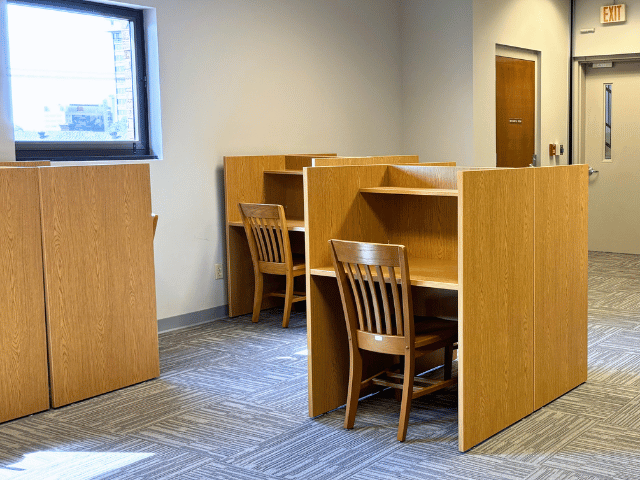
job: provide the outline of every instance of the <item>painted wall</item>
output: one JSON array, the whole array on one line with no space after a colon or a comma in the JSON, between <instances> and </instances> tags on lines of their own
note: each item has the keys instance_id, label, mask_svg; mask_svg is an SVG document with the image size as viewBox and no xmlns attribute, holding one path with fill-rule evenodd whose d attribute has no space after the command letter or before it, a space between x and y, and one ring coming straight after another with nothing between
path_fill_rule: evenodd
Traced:
<instances>
[{"instance_id":1,"label":"painted wall","mask_svg":"<svg viewBox=\"0 0 640 480\"><path fill-rule=\"evenodd\" d=\"M473 19L472 6L470 0L453 0L446 2L439 2L419 0L402 0L401 5L402 74L402 105L403 109L402 142L404 153L419 155L421 161L456 161L459 165L472 164L473 160L473 45Z\"/></svg>"},{"instance_id":2,"label":"painted wall","mask_svg":"<svg viewBox=\"0 0 640 480\"><path fill-rule=\"evenodd\" d=\"M496 166L495 121L495 53L497 44L540 52L541 63L540 68L541 101L540 112L541 131L540 136L542 146L541 165L568 164L568 155L565 147L565 155L558 157L548 157L548 144L557 142L567 147L568 135L570 30L570 0L473 0L473 124L474 166Z\"/></svg>"},{"instance_id":3,"label":"painted wall","mask_svg":"<svg viewBox=\"0 0 640 480\"><path fill-rule=\"evenodd\" d=\"M11 109L10 79L8 69L8 47L5 35L0 35L0 161L15 161L14 132ZM6 17L6 0L0 0L0 32L7 32Z\"/></svg>"},{"instance_id":4,"label":"painted wall","mask_svg":"<svg viewBox=\"0 0 640 480\"><path fill-rule=\"evenodd\" d=\"M291 153L329 151L347 155L388 154L400 152L401 92L399 9L396 1L344 0L319 1L313 0L180 0L145 0L137 3L156 8L162 114L163 160L151 164L153 210L160 216L155 242L158 319L227 305L226 280L214 280L214 263L225 263L223 155Z\"/></svg>"},{"instance_id":5,"label":"painted wall","mask_svg":"<svg viewBox=\"0 0 640 480\"><path fill-rule=\"evenodd\" d=\"M600 7L604 5L611 5L617 2L604 2L597 0L580 0L575 2L574 39L574 56L581 57L587 56L621 54L637 54L640 50L640 0L627 0L618 3L626 3L626 22L619 24L600 24ZM595 32L581 34L579 30L595 28Z\"/></svg>"}]
</instances>

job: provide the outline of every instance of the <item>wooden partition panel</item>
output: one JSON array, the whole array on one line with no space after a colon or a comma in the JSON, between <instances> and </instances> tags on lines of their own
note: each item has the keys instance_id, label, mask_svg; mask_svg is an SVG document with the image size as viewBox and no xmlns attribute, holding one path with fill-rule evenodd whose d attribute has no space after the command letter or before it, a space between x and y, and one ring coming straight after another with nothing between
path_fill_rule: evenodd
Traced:
<instances>
[{"instance_id":1,"label":"wooden partition panel","mask_svg":"<svg viewBox=\"0 0 640 480\"><path fill-rule=\"evenodd\" d=\"M389 168L385 185L409 188L457 189L457 172L460 170L454 166L426 164L418 165L396 165Z\"/></svg>"},{"instance_id":2,"label":"wooden partition panel","mask_svg":"<svg viewBox=\"0 0 640 480\"><path fill-rule=\"evenodd\" d=\"M384 185L388 166L384 165L368 165L363 166L315 167L305 169L304 178L304 198L307 266L311 268L328 266L332 265L328 241L333 238L346 240L386 242L386 235L383 222L377 218L360 192L360 188Z\"/></svg>"},{"instance_id":3,"label":"wooden partition panel","mask_svg":"<svg viewBox=\"0 0 640 480\"><path fill-rule=\"evenodd\" d=\"M237 222L241 225L241 217L237 203L264 203L264 170L284 170L285 166L284 155L273 155L269 156L224 156L225 193L226 222Z\"/></svg>"},{"instance_id":4,"label":"wooden partition panel","mask_svg":"<svg viewBox=\"0 0 640 480\"><path fill-rule=\"evenodd\" d=\"M356 157L346 157L324 158L314 158L313 166L352 166L363 165L386 164L418 163L419 159L418 155L393 155L391 156L378 156Z\"/></svg>"},{"instance_id":5,"label":"wooden partition panel","mask_svg":"<svg viewBox=\"0 0 640 480\"><path fill-rule=\"evenodd\" d=\"M37 168L0 168L0 422L49 409L49 390L47 365L45 316L40 228L40 213Z\"/></svg>"},{"instance_id":6,"label":"wooden partition panel","mask_svg":"<svg viewBox=\"0 0 640 480\"><path fill-rule=\"evenodd\" d=\"M505 170L464 171L458 172L459 196L459 293L460 297L459 314L459 449L465 451L532 412L534 404L533 389L533 327L534 254L533 249L534 221L534 169L509 169Z\"/></svg>"},{"instance_id":7,"label":"wooden partition panel","mask_svg":"<svg viewBox=\"0 0 640 480\"><path fill-rule=\"evenodd\" d=\"M265 182L272 188L271 183L277 186L287 179L281 179L279 175L265 175L264 170L285 170L285 155L271 155L269 156L224 156L226 226L227 250L227 277L229 312L230 317L246 314L252 312L254 281L253 266L247 241L239 210L238 203L266 203ZM269 299L265 301L264 308L268 308L277 304L277 300ZM270 202L279 202L273 198L269 198ZM272 287L267 283L267 291ZM280 186L278 192L282 194Z\"/></svg>"},{"instance_id":8,"label":"wooden partition panel","mask_svg":"<svg viewBox=\"0 0 640 480\"><path fill-rule=\"evenodd\" d=\"M535 169L535 246L536 258L535 281L535 409L539 408L587 380L587 347L588 231L588 165L574 165L572 166L544 167Z\"/></svg>"},{"instance_id":9,"label":"wooden partition panel","mask_svg":"<svg viewBox=\"0 0 640 480\"><path fill-rule=\"evenodd\" d=\"M359 167L317 167L305 169L304 177L305 201L305 241L307 265L307 317L309 408L309 416L316 416L344 404L346 399L349 364L347 333L336 279L310 274L311 268L331 266L331 261L328 241L333 238L358 241L384 241L385 234L383 225L371 210L359 191L360 187L381 186L384 181L387 165Z\"/></svg>"},{"instance_id":10,"label":"wooden partition panel","mask_svg":"<svg viewBox=\"0 0 640 480\"><path fill-rule=\"evenodd\" d=\"M301 170L305 167L312 166L312 158L329 157L336 157L336 153L326 153L324 154L305 154L289 155L285 155L285 169L290 170Z\"/></svg>"},{"instance_id":11,"label":"wooden partition panel","mask_svg":"<svg viewBox=\"0 0 640 480\"><path fill-rule=\"evenodd\" d=\"M40 168L43 247L52 405L57 407L156 377L159 371L155 285L149 168L148 164Z\"/></svg>"}]
</instances>

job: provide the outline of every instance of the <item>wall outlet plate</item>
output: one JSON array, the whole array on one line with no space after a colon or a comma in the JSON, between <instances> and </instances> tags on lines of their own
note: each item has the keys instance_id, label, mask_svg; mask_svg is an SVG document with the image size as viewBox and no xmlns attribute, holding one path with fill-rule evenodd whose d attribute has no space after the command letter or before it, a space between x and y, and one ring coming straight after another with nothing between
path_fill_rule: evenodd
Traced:
<instances>
[{"instance_id":1,"label":"wall outlet plate","mask_svg":"<svg viewBox=\"0 0 640 480\"><path fill-rule=\"evenodd\" d=\"M215 279L222 279L223 277L223 271L222 264L215 264Z\"/></svg>"}]
</instances>

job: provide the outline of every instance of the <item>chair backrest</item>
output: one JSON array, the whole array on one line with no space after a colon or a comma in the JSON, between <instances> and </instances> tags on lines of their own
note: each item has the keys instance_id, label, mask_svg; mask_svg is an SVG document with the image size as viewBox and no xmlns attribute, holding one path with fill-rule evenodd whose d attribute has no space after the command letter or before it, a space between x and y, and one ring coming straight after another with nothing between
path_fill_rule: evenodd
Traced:
<instances>
[{"instance_id":1,"label":"chair backrest","mask_svg":"<svg viewBox=\"0 0 640 480\"><path fill-rule=\"evenodd\" d=\"M257 204L239 203L240 210L251 252L254 261L271 263L286 264L292 263L292 257L283 205L271 204Z\"/></svg>"},{"instance_id":2,"label":"chair backrest","mask_svg":"<svg viewBox=\"0 0 640 480\"><path fill-rule=\"evenodd\" d=\"M407 254L405 246L334 240L330 240L331 251L350 337L358 338L359 347L379 351L389 351L413 345L414 336L413 313ZM399 279L397 276L396 267L399 271Z\"/></svg>"}]
</instances>

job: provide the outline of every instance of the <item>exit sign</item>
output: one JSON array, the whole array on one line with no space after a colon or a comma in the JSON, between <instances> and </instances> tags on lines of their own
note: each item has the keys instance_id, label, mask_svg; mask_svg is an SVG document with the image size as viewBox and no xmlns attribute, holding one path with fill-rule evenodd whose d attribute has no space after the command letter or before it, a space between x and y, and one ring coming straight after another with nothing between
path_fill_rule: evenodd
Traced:
<instances>
[{"instance_id":1,"label":"exit sign","mask_svg":"<svg viewBox=\"0 0 640 480\"><path fill-rule=\"evenodd\" d=\"M626 20L625 4L621 4L617 5L602 6L600 9L600 18L601 24L618 23L627 21Z\"/></svg>"}]
</instances>

